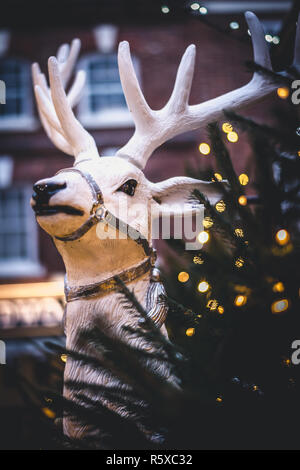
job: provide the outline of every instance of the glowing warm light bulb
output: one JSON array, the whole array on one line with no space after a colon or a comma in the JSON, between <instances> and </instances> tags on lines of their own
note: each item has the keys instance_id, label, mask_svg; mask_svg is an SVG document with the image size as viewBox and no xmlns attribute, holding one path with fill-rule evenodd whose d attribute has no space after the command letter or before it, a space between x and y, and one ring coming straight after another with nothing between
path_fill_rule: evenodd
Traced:
<instances>
[{"instance_id":1,"label":"glowing warm light bulb","mask_svg":"<svg viewBox=\"0 0 300 470\"><path fill-rule=\"evenodd\" d=\"M222 128L223 132L228 133L233 131L233 127L230 123L226 122L224 122L222 126Z\"/></svg>"},{"instance_id":2,"label":"glowing warm light bulb","mask_svg":"<svg viewBox=\"0 0 300 470\"><path fill-rule=\"evenodd\" d=\"M56 416L55 412L50 409L46 407L45 407L41 409L43 410L41 411L45 414L44 415L51 419L54 419Z\"/></svg>"},{"instance_id":3,"label":"glowing warm light bulb","mask_svg":"<svg viewBox=\"0 0 300 470\"><path fill-rule=\"evenodd\" d=\"M288 309L289 305L289 301L286 299L280 299L282 300L278 300L272 303L271 308L272 313L276 314L277 313L281 313Z\"/></svg>"},{"instance_id":4,"label":"glowing warm light bulb","mask_svg":"<svg viewBox=\"0 0 300 470\"><path fill-rule=\"evenodd\" d=\"M209 228L213 226L213 222L214 223L212 218L207 216L207 217L204 218L203 223L204 228Z\"/></svg>"},{"instance_id":5,"label":"glowing warm light bulb","mask_svg":"<svg viewBox=\"0 0 300 470\"><path fill-rule=\"evenodd\" d=\"M198 291L202 293L203 293L207 292L210 286L209 285L206 281L201 281L198 285Z\"/></svg>"},{"instance_id":6,"label":"glowing warm light bulb","mask_svg":"<svg viewBox=\"0 0 300 470\"><path fill-rule=\"evenodd\" d=\"M190 337L194 335L195 333L195 328L188 328L185 333L186 333L186 336Z\"/></svg>"},{"instance_id":7,"label":"glowing warm light bulb","mask_svg":"<svg viewBox=\"0 0 300 470\"><path fill-rule=\"evenodd\" d=\"M220 305L219 307L218 305L218 310L219 314L223 314L224 312L224 307Z\"/></svg>"},{"instance_id":8,"label":"glowing warm light bulb","mask_svg":"<svg viewBox=\"0 0 300 470\"><path fill-rule=\"evenodd\" d=\"M234 304L238 307L244 306L245 305L247 301L247 297L244 295L240 295L242 294L238 295L237 295L234 301Z\"/></svg>"},{"instance_id":9,"label":"glowing warm light bulb","mask_svg":"<svg viewBox=\"0 0 300 470\"><path fill-rule=\"evenodd\" d=\"M214 173L214 175L217 181L222 181L222 179L223 179L221 174L219 173Z\"/></svg>"},{"instance_id":10,"label":"glowing warm light bulb","mask_svg":"<svg viewBox=\"0 0 300 470\"><path fill-rule=\"evenodd\" d=\"M66 363L67 361L67 354L61 354L61 356L60 357L62 362Z\"/></svg>"},{"instance_id":11,"label":"glowing warm light bulb","mask_svg":"<svg viewBox=\"0 0 300 470\"><path fill-rule=\"evenodd\" d=\"M227 133L227 137L228 141L229 141L233 143L234 143L238 141L238 134L234 131L230 131L232 132Z\"/></svg>"},{"instance_id":12,"label":"glowing warm light bulb","mask_svg":"<svg viewBox=\"0 0 300 470\"><path fill-rule=\"evenodd\" d=\"M188 281L189 279L189 275L188 273L183 271L178 274L178 281L182 283L184 283Z\"/></svg>"},{"instance_id":13,"label":"glowing warm light bulb","mask_svg":"<svg viewBox=\"0 0 300 470\"><path fill-rule=\"evenodd\" d=\"M249 180L249 178L247 174L243 173L241 174L240 174L238 178L239 178L239 180L240 184L244 186L248 184Z\"/></svg>"},{"instance_id":14,"label":"glowing warm light bulb","mask_svg":"<svg viewBox=\"0 0 300 470\"><path fill-rule=\"evenodd\" d=\"M277 89L277 93L278 97L282 98L280 99L284 99L288 98L289 94L289 89L286 87L281 87Z\"/></svg>"},{"instance_id":15,"label":"glowing warm light bulb","mask_svg":"<svg viewBox=\"0 0 300 470\"><path fill-rule=\"evenodd\" d=\"M234 231L237 237L241 237L241 239L244 235L244 232L242 228L236 228L235 231Z\"/></svg>"},{"instance_id":16,"label":"glowing warm light bulb","mask_svg":"<svg viewBox=\"0 0 300 470\"><path fill-rule=\"evenodd\" d=\"M208 155L210 152L210 148L209 144L205 143L200 143L199 148L199 152L204 155Z\"/></svg>"},{"instance_id":17,"label":"glowing warm light bulb","mask_svg":"<svg viewBox=\"0 0 300 470\"><path fill-rule=\"evenodd\" d=\"M197 237L198 241L203 244L207 242L208 242L209 238L209 233L207 231L203 231L199 233Z\"/></svg>"},{"instance_id":18,"label":"glowing warm light bulb","mask_svg":"<svg viewBox=\"0 0 300 470\"><path fill-rule=\"evenodd\" d=\"M278 244L284 246L282 245L286 245L289 242L290 238L290 236L286 229L281 229L278 231L277 232L275 237Z\"/></svg>"},{"instance_id":19,"label":"glowing warm light bulb","mask_svg":"<svg viewBox=\"0 0 300 470\"><path fill-rule=\"evenodd\" d=\"M204 262L204 260L199 256L194 256L193 261L195 264L203 264Z\"/></svg>"},{"instance_id":20,"label":"glowing warm light bulb","mask_svg":"<svg viewBox=\"0 0 300 470\"><path fill-rule=\"evenodd\" d=\"M218 306L218 301L215 299L211 299L207 304L207 308L208 308L212 311L216 310Z\"/></svg>"},{"instance_id":21,"label":"glowing warm light bulb","mask_svg":"<svg viewBox=\"0 0 300 470\"><path fill-rule=\"evenodd\" d=\"M224 212L226 209L226 205L224 201L222 200L218 202L215 206L216 210L219 212Z\"/></svg>"},{"instance_id":22,"label":"glowing warm light bulb","mask_svg":"<svg viewBox=\"0 0 300 470\"><path fill-rule=\"evenodd\" d=\"M220 403L224 400L220 397L217 397L216 400L219 404Z\"/></svg>"},{"instance_id":23,"label":"glowing warm light bulb","mask_svg":"<svg viewBox=\"0 0 300 470\"><path fill-rule=\"evenodd\" d=\"M242 257L240 257L236 259L235 264L236 267L241 268L244 264L245 261L244 260Z\"/></svg>"},{"instance_id":24,"label":"glowing warm light bulb","mask_svg":"<svg viewBox=\"0 0 300 470\"><path fill-rule=\"evenodd\" d=\"M283 292L285 288L284 289L284 284L280 281L276 283L273 286L272 290L275 292Z\"/></svg>"},{"instance_id":25,"label":"glowing warm light bulb","mask_svg":"<svg viewBox=\"0 0 300 470\"><path fill-rule=\"evenodd\" d=\"M238 199L239 204L243 206L246 206L247 204L247 197L243 195L241 195Z\"/></svg>"}]
</instances>

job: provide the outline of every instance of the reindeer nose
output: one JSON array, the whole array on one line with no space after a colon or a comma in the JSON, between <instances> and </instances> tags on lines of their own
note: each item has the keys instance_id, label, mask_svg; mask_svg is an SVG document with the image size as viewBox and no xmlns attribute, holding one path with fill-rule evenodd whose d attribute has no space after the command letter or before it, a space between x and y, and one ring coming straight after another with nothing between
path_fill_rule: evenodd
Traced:
<instances>
[{"instance_id":1,"label":"reindeer nose","mask_svg":"<svg viewBox=\"0 0 300 470\"><path fill-rule=\"evenodd\" d=\"M47 182L43 183L37 183L33 185L33 188L34 192L32 196L33 199L41 204L47 204L52 196L59 191L66 188L66 183L56 183Z\"/></svg>"}]
</instances>

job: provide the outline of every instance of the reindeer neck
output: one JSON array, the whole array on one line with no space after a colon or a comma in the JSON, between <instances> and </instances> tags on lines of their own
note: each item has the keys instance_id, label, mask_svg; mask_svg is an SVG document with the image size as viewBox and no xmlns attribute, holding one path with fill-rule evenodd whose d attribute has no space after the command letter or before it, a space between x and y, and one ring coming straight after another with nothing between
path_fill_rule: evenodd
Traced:
<instances>
[{"instance_id":1,"label":"reindeer neck","mask_svg":"<svg viewBox=\"0 0 300 470\"><path fill-rule=\"evenodd\" d=\"M62 257L65 265L68 284L71 288L79 288L83 286L99 283L137 266L147 259L142 247L130 239L99 239L96 234L96 228L92 228L85 236L78 240L70 242L55 241L56 246Z\"/></svg>"},{"instance_id":2,"label":"reindeer neck","mask_svg":"<svg viewBox=\"0 0 300 470\"><path fill-rule=\"evenodd\" d=\"M77 300L67 303L66 332L68 340L73 347L73 337L79 330L91 327L97 323L97 318L101 318L102 325L113 333L120 332L121 325L128 323L133 325L136 320L130 311L124 305L120 300L120 292L113 291L95 298L81 300ZM142 306L145 308L150 279L150 273L146 273L145 275L134 281L128 284L129 289L134 291L135 296Z\"/></svg>"}]
</instances>

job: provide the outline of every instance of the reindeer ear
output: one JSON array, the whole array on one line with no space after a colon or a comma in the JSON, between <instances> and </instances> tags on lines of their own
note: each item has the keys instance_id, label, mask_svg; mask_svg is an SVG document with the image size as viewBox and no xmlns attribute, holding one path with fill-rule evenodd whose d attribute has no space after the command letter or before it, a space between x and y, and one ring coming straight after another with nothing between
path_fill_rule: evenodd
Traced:
<instances>
[{"instance_id":1,"label":"reindeer ear","mask_svg":"<svg viewBox=\"0 0 300 470\"><path fill-rule=\"evenodd\" d=\"M213 182L208 182L186 177L174 177L158 183L150 183L150 187L153 199L159 204L159 211L161 214L165 213L174 213L174 215L182 215L188 212L192 212L200 209L202 205L190 199L190 197L195 189L197 189L205 195L213 205L222 198L222 193L220 190L220 184Z\"/></svg>"}]
</instances>

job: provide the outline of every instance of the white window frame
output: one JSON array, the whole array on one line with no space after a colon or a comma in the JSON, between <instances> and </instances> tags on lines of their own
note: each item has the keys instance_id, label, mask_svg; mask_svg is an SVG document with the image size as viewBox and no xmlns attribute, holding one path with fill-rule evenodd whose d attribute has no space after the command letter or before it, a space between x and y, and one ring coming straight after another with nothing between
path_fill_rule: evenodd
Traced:
<instances>
[{"instance_id":1,"label":"white window frame","mask_svg":"<svg viewBox=\"0 0 300 470\"><path fill-rule=\"evenodd\" d=\"M82 97L78 106L78 118L85 128L116 128L133 127L134 123L132 116L126 105L121 107L111 108L105 108L96 112L91 111L88 98L91 93L91 89L87 79ZM88 75L88 67L91 61L99 59L99 53L93 53L85 56L79 61L78 68L85 71ZM133 62L136 73L139 79L140 74L139 63L137 59L133 57ZM114 55L117 57L115 53L114 52L106 55Z\"/></svg>"},{"instance_id":2,"label":"white window frame","mask_svg":"<svg viewBox=\"0 0 300 470\"><path fill-rule=\"evenodd\" d=\"M24 208L25 210L24 215L24 219L26 226L25 231L27 235L26 238L26 252L27 256L23 258L19 257L13 257L6 259L0 257L0 278L34 277L45 275L45 270L41 265L39 261L38 230L34 215L29 203L32 191L31 186L27 184L25 185L15 185L16 189L21 189L24 193L24 202L25 200ZM10 186L9 188L1 189L1 191L14 189Z\"/></svg>"},{"instance_id":3,"label":"white window frame","mask_svg":"<svg viewBox=\"0 0 300 470\"><path fill-rule=\"evenodd\" d=\"M23 87L22 94L22 104L23 110L22 114L6 115L0 115L0 131L21 131L30 132L38 128L38 123L33 112L33 100L30 67L29 62L23 59L11 57L0 59L3 62L17 62L22 69L22 83ZM5 83L6 87L6 102L10 92L9 87L9 83ZM0 79L5 79L5 77L0 77ZM6 106L6 104L2 104L1 106Z\"/></svg>"}]
</instances>

